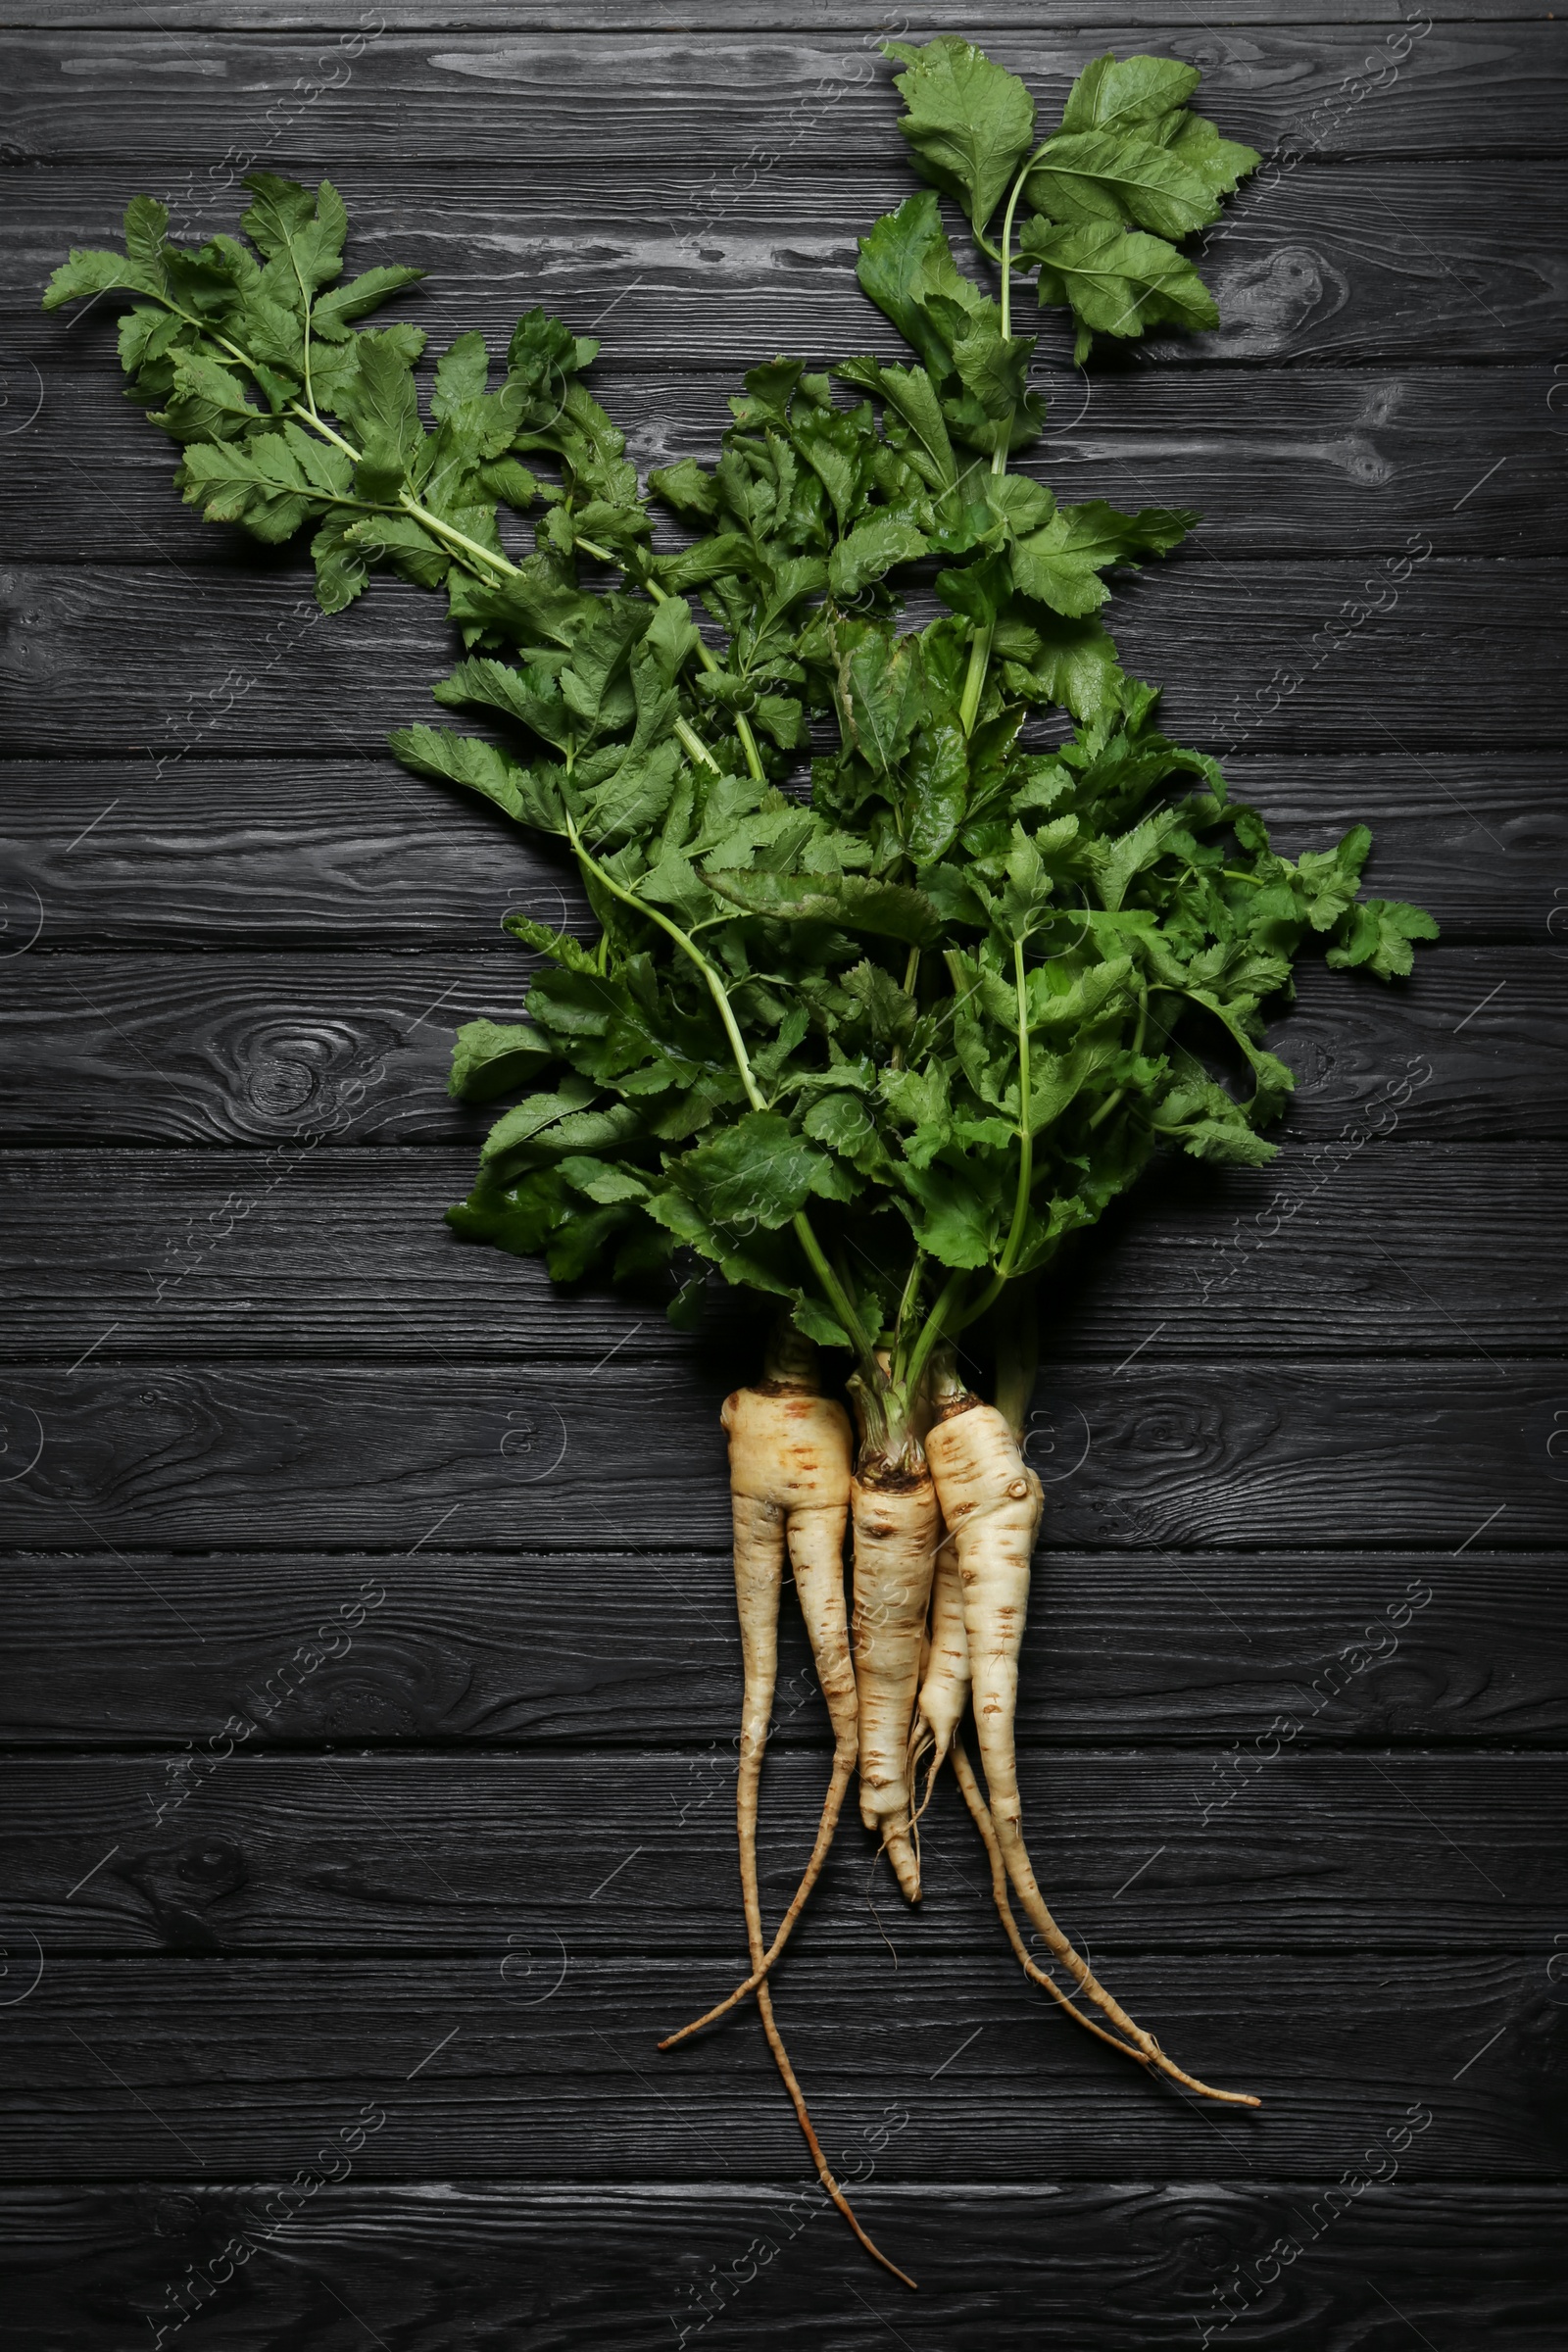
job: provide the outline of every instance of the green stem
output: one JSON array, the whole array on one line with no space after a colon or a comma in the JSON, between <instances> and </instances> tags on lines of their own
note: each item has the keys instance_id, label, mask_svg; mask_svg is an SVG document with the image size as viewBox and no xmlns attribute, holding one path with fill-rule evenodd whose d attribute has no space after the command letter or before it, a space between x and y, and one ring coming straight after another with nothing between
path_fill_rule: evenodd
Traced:
<instances>
[{"instance_id":1,"label":"green stem","mask_svg":"<svg viewBox=\"0 0 1568 2352\"><path fill-rule=\"evenodd\" d=\"M676 923L612 878L585 847L569 810L564 812L565 829L577 859L610 895L661 928L687 956L702 975L721 1019L750 1106L757 1112L769 1107L757 1082L727 992L716 969ZM792 1218L794 1231L830 1303L863 1362L875 1371L873 1346L849 1297L825 1255L804 1209Z\"/></svg>"},{"instance_id":2,"label":"green stem","mask_svg":"<svg viewBox=\"0 0 1568 2352\"><path fill-rule=\"evenodd\" d=\"M709 989L725 1029L748 1101L755 1111L769 1107L758 1085L725 987L714 967L680 927L658 908L615 880L585 847L569 809L564 813L566 833L579 862L598 880L603 888L612 896L660 928L684 952L701 973Z\"/></svg>"},{"instance_id":3,"label":"green stem","mask_svg":"<svg viewBox=\"0 0 1568 2352\"><path fill-rule=\"evenodd\" d=\"M849 1336L863 1372L880 1380L880 1371L876 1364L873 1344L849 1295L823 1250L804 1208L795 1214L792 1225L803 1250L844 1330Z\"/></svg>"},{"instance_id":4,"label":"green stem","mask_svg":"<svg viewBox=\"0 0 1568 2352\"><path fill-rule=\"evenodd\" d=\"M672 731L691 757L716 774L721 772L710 753L684 718L677 716L673 722Z\"/></svg>"},{"instance_id":5,"label":"green stem","mask_svg":"<svg viewBox=\"0 0 1568 2352\"><path fill-rule=\"evenodd\" d=\"M671 601L668 593L645 573L636 572L624 560L587 538L578 536L575 543L585 554L630 573L657 606ZM749 771L755 781L765 784L766 777L756 739L748 718L743 713L734 713L735 730L742 747ZM721 665L707 645L699 638L697 651L701 665L708 674L716 674Z\"/></svg>"},{"instance_id":6,"label":"green stem","mask_svg":"<svg viewBox=\"0 0 1568 2352\"><path fill-rule=\"evenodd\" d=\"M995 1402L1008 1424L1017 1443L1022 1444L1038 1367L1039 1338L1035 1284L1032 1279L1022 1283L1012 1318L998 1335Z\"/></svg>"},{"instance_id":7,"label":"green stem","mask_svg":"<svg viewBox=\"0 0 1568 2352\"><path fill-rule=\"evenodd\" d=\"M430 512L406 491L399 493L399 506L424 527L469 558L506 576L518 576L518 567L503 556L499 556Z\"/></svg>"},{"instance_id":8,"label":"green stem","mask_svg":"<svg viewBox=\"0 0 1568 2352\"><path fill-rule=\"evenodd\" d=\"M960 724L966 737L972 734L976 720L988 670L994 624L986 623L976 628L970 642L969 661L959 706Z\"/></svg>"},{"instance_id":9,"label":"green stem","mask_svg":"<svg viewBox=\"0 0 1568 2352\"><path fill-rule=\"evenodd\" d=\"M1027 1228L1033 1178L1033 1141L1031 1123L1030 1056L1023 943L1015 940L1013 949L1019 1058L1019 1136L1020 1157L1013 1214L1005 1244L991 1280L978 1299L971 1305L957 1329L966 1328L993 1305L1009 1280Z\"/></svg>"},{"instance_id":10,"label":"green stem","mask_svg":"<svg viewBox=\"0 0 1568 2352\"><path fill-rule=\"evenodd\" d=\"M1026 975L1022 941L1013 942L1019 1061L1019 1112L1020 1167L1013 1218L998 1274L1005 1281L1022 1243L1027 1218L1033 1168L1033 1148L1031 1123L1030 1054Z\"/></svg>"},{"instance_id":11,"label":"green stem","mask_svg":"<svg viewBox=\"0 0 1568 2352\"><path fill-rule=\"evenodd\" d=\"M964 1289L967 1278L963 1272L953 1272L945 1285L911 1353L906 1375L906 1387L912 1398L916 1394L932 1349L947 1335L951 1311Z\"/></svg>"},{"instance_id":12,"label":"green stem","mask_svg":"<svg viewBox=\"0 0 1568 2352\"><path fill-rule=\"evenodd\" d=\"M1092 1116L1088 1123L1088 1132L1093 1134L1120 1103L1127 1092L1127 1087L1123 1086L1115 1090ZM1145 987L1140 990L1140 1013L1131 1051L1135 1056L1142 1051L1149 1015L1149 989Z\"/></svg>"},{"instance_id":13,"label":"green stem","mask_svg":"<svg viewBox=\"0 0 1568 2352\"><path fill-rule=\"evenodd\" d=\"M999 252L983 238L976 238L983 250L1000 263L1000 333L1004 340L1010 340L1010 281L1013 222L1017 204L1029 173L1043 149L1037 149L1020 171L1009 193L1004 219ZM966 737L973 733L984 690L994 637L994 622L977 628L971 639L969 661L960 702L960 722ZM991 465L992 476L1001 477L1006 470L1015 412L1011 410L999 421Z\"/></svg>"},{"instance_id":14,"label":"green stem","mask_svg":"<svg viewBox=\"0 0 1568 2352\"><path fill-rule=\"evenodd\" d=\"M899 1304L894 1325L895 1336L892 1370L893 1382L901 1382L905 1376L906 1353L906 1327L917 1296L919 1283L925 1262L925 1251L917 1247Z\"/></svg>"}]
</instances>

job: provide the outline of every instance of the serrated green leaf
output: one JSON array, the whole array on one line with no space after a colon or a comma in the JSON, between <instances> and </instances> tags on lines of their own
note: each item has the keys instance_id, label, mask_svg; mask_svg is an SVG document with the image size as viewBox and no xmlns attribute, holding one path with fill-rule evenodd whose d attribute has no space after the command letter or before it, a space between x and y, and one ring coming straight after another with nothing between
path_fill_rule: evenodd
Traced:
<instances>
[{"instance_id":1,"label":"serrated green leaf","mask_svg":"<svg viewBox=\"0 0 1568 2352\"><path fill-rule=\"evenodd\" d=\"M1054 221L1067 223L1097 220L1148 229L1166 239L1180 240L1218 217L1219 198L1203 175L1185 162L1180 152L1128 131L1097 130L1066 134L1046 143L1024 185L1027 205Z\"/></svg>"},{"instance_id":2,"label":"serrated green leaf","mask_svg":"<svg viewBox=\"0 0 1568 2352\"><path fill-rule=\"evenodd\" d=\"M929 946L940 936L940 916L922 893L904 884L876 881L859 874L844 874L830 881L804 874L721 872L709 867L705 875L710 889L748 912L777 920L830 922L848 931L892 939L913 946Z\"/></svg>"},{"instance_id":3,"label":"serrated green leaf","mask_svg":"<svg viewBox=\"0 0 1568 2352\"><path fill-rule=\"evenodd\" d=\"M917 171L961 203L973 226L982 232L1033 144L1035 107L1023 83L965 40L944 35L920 47L890 40L886 51L908 69L895 78L908 111L899 124L910 146Z\"/></svg>"},{"instance_id":4,"label":"serrated green leaf","mask_svg":"<svg viewBox=\"0 0 1568 2352\"><path fill-rule=\"evenodd\" d=\"M311 550L316 572L318 604L328 615L345 610L363 591L369 577L362 552L349 541L342 514L330 515L313 537Z\"/></svg>"},{"instance_id":5,"label":"serrated green leaf","mask_svg":"<svg viewBox=\"0 0 1568 2352\"><path fill-rule=\"evenodd\" d=\"M944 297L956 306L959 317L989 306L976 287L958 272L942 223L937 197L928 190L909 198L897 212L878 220L867 236L859 240L857 275L862 289L916 351L932 375L945 375L952 367L953 321L931 309L934 298Z\"/></svg>"},{"instance_id":6,"label":"serrated green leaf","mask_svg":"<svg viewBox=\"0 0 1568 2352\"><path fill-rule=\"evenodd\" d=\"M1123 677L1110 637L1099 621L1092 618L1074 620L1062 617L1032 632L1033 644L1027 664L1016 659L1004 659L1004 676L1011 692L1065 707L1077 719L1092 722L1108 715L1115 708Z\"/></svg>"},{"instance_id":7,"label":"serrated green leaf","mask_svg":"<svg viewBox=\"0 0 1568 2352\"><path fill-rule=\"evenodd\" d=\"M526 768L509 755L486 742L418 723L388 736L389 746L402 763L414 772L462 784L487 798L514 819L557 834L565 831L558 794L543 772Z\"/></svg>"},{"instance_id":8,"label":"serrated green leaf","mask_svg":"<svg viewBox=\"0 0 1568 2352\"><path fill-rule=\"evenodd\" d=\"M927 485L938 490L952 488L956 482L957 466L939 399L926 368L891 367L869 357L843 363L836 371L843 380L877 394L897 413L922 462L920 468Z\"/></svg>"},{"instance_id":9,"label":"serrated green leaf","mask_svg":"<svg viewBox=\"0 0 1568 2352\"><path fill-rule=\"evenodd\" d=\"M1109 592L1099 575L1102 569L1119 564L1136 566L1141 556L1165 554L1176 547L1200 517L1187 510L1146 509L1127 516L1099 501L1058 509L1047 524L1018 541L1011 558L1013 578L1021 592L1068 617L1083 617L1103 603Z\"/></svg>"},{"instance_id":10,"label":"serrated green leaf","mask_svg":"<svg viewBox=\"0 0 1568 2352\"><path fill-rule=\"evenodd\" d=\"M365 271L344 285L332 287L318 298L312 312L312 333L337 343L345 339L354 320L371 314L400 291L423 279L425 272L417 269L401 266L381 266Z\"/></svg>"},{"instance_id":11,"label":"serrated green leaf","mask_svg":"<svg viewBox=\"0 0 1568 2352\"><path fill-rule=\"evenodd\" d=\"M1124 231L1099 220L1059 226L1035 215L1020 231L1019 250L1026 264L1038 267L1040 302L1069 306L1085 329L1121 338L1137 337L1157 323L1171 322L1196 331L1218 325L1218 308L1190 261L1161 239L1141 231Z\"/></svg>"},{"instance_id":12,"label":"serrated green leaf","mask_svg":"<svg viewBox=\"0 0 1568 2352\"><path fill-rule=\"evenodd\" d=\"M287 540L311 517L318 501L281 434L259 433L242 444L224 441L189 445L176 477L187 503L199 507L210 521L241 523L264 541L274 544Z\"/></svg>"},{"instance_id":13,"label":"serrated green leaf","mask_svg":"<svg viewBox=\"0 0 1568 2352\"><path fill-rule=\"evenodd\" d=\"M72 249L67 261L52 272L40 307L51 312L72 301L93 297L116 288L148 294L161 290L153 273L119 254L99 249Z\"/></svg>"},{"instance_id":14,"label":"serrated green leaf","mask_svg":"<svg viewBox=\"0 0 1568 2352\"><path fill-rule=\"evenodd\" d=\"M881 509L867 517L834 547L828 565L829 584L835 597L846 601L857 595L861 588L899 564L916 560L927 552L928 543L925 535L906 519Z\"/></svg>"},{"instance_id":15,"label":"serrated green leaf","mask_svg":"<svg viewBox=\"0 0 1568 2352\"><path fill-rule=\"evenodd\" d=\"M1076 79L1064 107L1061 130L1071 133L1152 124L1184 105L1200 80L1200 69L1172 60L1141 54L1119 61L1109 52L1094 59Z\"/></svg>"},{"instance_id":16,"label":"serrated green leaf","mask_svg":"<svg viewBox=\"0 0 1568 2352\"><path fill-rule=\"evenodd\" d=\"M502 929L531 951L548 956L567 971L590 983L590 999L597 1013L607 1002L614 1003L603 983L598 958L570 935L514 910L502 917ZM549 997L541 997L541 1005L550 1003ZM559 1011L559 996L553 1008ZM534 997L530 991L530 1007Z\"/></svg>"},{"instance_id":17,"label":"serrated green leaf","mask_svg":"<svg viewBox=\"0 0 1568 2352\"><path fill-rule=\"evenodd\" d=\"M942 1264L954 1270L978 1270L992 1262L1000 1247L1000 1205L969 1172L961 1174L937 1164L924 1169L906 1167L902 1180L912 1204L911 1221L918 1246Z\"/></svg>"},{"instance_id":18,"label":"serrated green leaf","mask_svg":"<svg viewBox=\"0 0 1568 2352\"><path fill-rule=\"evenodd\" d=\"M487 1101L533 1077L557 1057L557 1048L534 1027L526 1023L499 1024L483 1018L463 1024L456 1033L448 1091L454 1098Z\"/></svg>"},{"instance_id":19,"label":"serrated green leaf","mask_svg":"<svg viewBox=\"0 0 1568 2352\"><path fill-rule=\"evenodd\" d=\"M888 776L905 750L919 716L921 686L919 666L911 640L894 638L889 630L868 622L843 621L835 631L839 703L848 734L868 763Z\"/></svg>"},{"instance_id":20,"label":"serrated green leaf","mask_svg":"<svg viewBox=\"0 0 1568 2352\"><path fill-rule=\"evenodd\" d=\"M1216 198L1234 193L1241 179L1253 172L1262 158L1251 147L1222 139L1211 122L1184 111L1160 126L1160 133L1172 153L1208 187Z\"/></svg>"},{"instance_id":21,"label":"serrated green leaf","mask_svg":"<svg viewBox=\"0 0 1568 2352\"><path fill-rule=\"evenodd\" d=\"M694 1148L674 1163L671 1173L680 1190L711 1225L731 1229L742 1241L759 1226L768 1231L783 1226L805 1205L824 1155L793 1131L776 1111L751 1111L710 1142Z\"/></svg>"},{"instance_id":22,"label":"serrated green leaf","mask_svg":"<svg viewBox=\"0 0 1568 2352\"><path fill-rule=\"evenodd\" d=\"M1437 939L1440 927L1428 912L1405 904L1373 898L1355 906L1342 923L1337 943L1325 956L1330 968L1343 969L1363 967L1382 978L1403 977L1411 971L1413 963L1412 942Z\"/></svg>"},{"instance_id":23,"label":"serrated green leaf","mask_svg":"<svg viewBox=\"0 0 1568 2352\"><path fill-rule=\"evenodd\" d=\"M649 476L650 489L678 513L697 522L711 522L718 514L717 495L711 479L694 460L685 458L672 466L653 469Z\"/></svg>"}]
</instances>

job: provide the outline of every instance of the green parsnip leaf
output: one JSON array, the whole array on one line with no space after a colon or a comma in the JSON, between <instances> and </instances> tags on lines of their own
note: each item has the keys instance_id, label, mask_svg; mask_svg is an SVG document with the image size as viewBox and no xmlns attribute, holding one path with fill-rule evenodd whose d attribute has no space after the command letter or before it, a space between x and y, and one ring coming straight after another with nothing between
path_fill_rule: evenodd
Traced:
<instances>
[{"instance_id":1,"label":"green parsnip leaf","mask_svg":"<svg viewBox=\"0 0 1568 2352\"><path fill-rule=\"evenodd\" d=\"M1013 461L1041 432L1032 338L1014 332L1024 272L1092 338L1213 325L1217 310L1182 246L1257 159L1188 110L1198 74L1171 59L1095 59L1042 144L1026 85L961 38L892 43L910 157L927 185L860 240L858 282L905 343L906 359L849 358L830 375L783 354L750 369L719 452L638 476L624 438L583 380L598 346L539 308L520 318L498 366L478 332L462 332L424 376L422 330L382 311L419 276L390 262L345 277L346 217L336 191L256 173L241 236L180 246L153 199L131 204L122 255L75 252L51 280L45 306L119 292L121 356L136 397L178 447L181 493L209 518L274 544L307 535L323 611L343 610L378 567L446 597L463 657L431 690L441 709L474 710L496 741L408 719L389 740L404 766L475 793L560 848L561 927L514 909L502 929L526 955L505 1019L462 1026L452 1090L501 1105L455 1231L543 1260L554 1279L652 1284L688 1330L713 1274L780 1303L821 1345L853 1345L872 1386L878 1339L904 1363L941 1293L954 1330L1015 1317L1014 1298L1164 1152L1256 1166L1292 1085L1264 1028L1308 947L1339 966L1400 977L1435 927L1420 910L1362 894L1367 832L1285 858L1256 810L1230 804L1215 760L1158 731L1155 691L1127 676L1102 615L1117 571L1173 553L1198 517L1179 510L1067 506ZM512 833L495 842L510 896L540 903ZM943 202L968 229L956 259Z\"/></svg>"},{"instance_id":2,"label":"green parsnip leaf","mask_svg":"<svg viewBox=\"0 0 1568 2352\"><path fill-rule=\"evenodd\" d=\"M909 111L899 124L911 149L916 171L961 202L973 227L983 231L1033 143L1035 107L1024 85L968 42L947 35L919 47L895 40L886 44L887 53L905 63L908 70L894 78Z\"/></svg>"}]
</instances>

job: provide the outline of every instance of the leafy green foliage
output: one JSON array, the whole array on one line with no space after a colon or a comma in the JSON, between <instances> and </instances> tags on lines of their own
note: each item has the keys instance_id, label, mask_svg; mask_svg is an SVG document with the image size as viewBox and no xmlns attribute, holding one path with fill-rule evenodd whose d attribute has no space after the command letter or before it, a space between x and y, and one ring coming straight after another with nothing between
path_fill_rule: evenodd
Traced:
<instances>
[{"instance_id":1,"label":"leafy green foliage","mask_svg":"<svg viewBox=\"0 0 1568 2352\"><path fill-rule=\"evenodd\" d=\"M886 50L909 69L895 80L910 111L899 124L910 146L917 171L961 203L972 226L982 232L1033 143L1035 107L1024 85L966 41L947 35L920 47L890 41Z\"/></svg>"},{"instance_id":2,"label":"leafy green foliage","mask_svg":"<svg viewBox=\"0 0 1568 2352\"><path fill-rule=\"evenodd\" d=\"M1167 60L1141 56L1119 61L1108 55L1094 60L1072 86L1058 129L1036 152L1021 190L1027 212L1018 241L1024 266L1037 268L1040 302L1069 308L1078 324L1075 359L1086 358L1095 332L1125 339L1166 322L1195 330L1218 324L1217 307L1179 243L1218 218L1222 200L1260 160L1254 150L1221 139L1211 124L1186 107L1199 79L1198 70Z\"/></svg>"},{"instance_id":3,"label":"leafy green foliage","mask_svg":"<svg viewBox=\"0 0 1568 2352\"><path fill-rule=\"evenodd\" d=\"M1043 143L1026 87L963 40L892 44L913 163L928 184L861 240L859 283L904 338L906 361L855 357L827 375L781 357L749 372L713 467L683 460L639 484L619 435L580 381L595 348L538 310L520 319L499 372L478 334L460 336L419 397L417 328L361 324L416 274L384 267L343 283L344 211L334 192L257 175L242 242L174 247L161 207L139 198L127 214L125 254L73 254L47 301L122 289L122 355L136 393L179 446L186 499L272 543L308 529L326 609L357 596L375 564L446 595L466 652L433 696L483 733L412 722L390 738L406 766L475 793L574 861L600 933L592 946L516 910L504 926L530 957L523 1020L468 1022L459 1034L453 1091L500 1103L457 1232L546 1260L552 1274L663 1284L678 1324L695 1319L709 1272L782 1300L818 1341L907 1348L940 1293L950 1330L1045 1266L1163 1151L1257 1165L1292 1084L1265 1029L1304 948L1386 979L1408 971L1428 915L1361 893L1367 831L1291 861L1207 758L1158 731L1155 690L1126 676L1102 617L1115 571L1172 554L1197 518L1181 511L1058 505L1044 484L1006 469L1041 428L1030 339L1011 334L1013 281L1026 269L1089 338L1213 323L1214 305L1181 246L1256 159L1188 110L1196 73L1166 59L1095 60ZM942 219L948 197L1001 271L996 295L958 268ZM902 598L915 578L940 600L934 618L906 627ZM500 509L533 518L530 553L503 542ZM808 801L791 770L812 749Z\"/></svg>"}]
</instances>

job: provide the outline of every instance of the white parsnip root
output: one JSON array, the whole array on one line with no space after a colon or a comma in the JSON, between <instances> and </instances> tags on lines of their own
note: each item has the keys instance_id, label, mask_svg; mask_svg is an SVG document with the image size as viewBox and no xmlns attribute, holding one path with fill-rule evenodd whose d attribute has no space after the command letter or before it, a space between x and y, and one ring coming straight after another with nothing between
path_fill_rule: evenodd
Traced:
<instances>
[{"instance_id":1,"label":"white parsnip root","mask_svg":"<svg viewBox=\"0 0 1568 2352\"><path fill-rule=\"evenodd\" d=\"M797 2115L822 2186L867 2252L903 2283L915 2285L870 2239L830 2169L777 2025L766 1976L800 1912L828 1849L856 1755L854 1700L843 1594L843 1545L850 1494L850 1428L844 1408L816 1392L813 1350L776 1341L768 1370L788 1373L729 1396L720 1415L729 1438L736 1593L742 1641L744 1687L737 1781L737 1833L751 1975L710 2017L716 2017L755 1991L765 2036ZM771 1947L764 1949L757 1856L760 1777L776 1687L779 1607L786 1546L792 1559L836 1737L833 1776L808 1871ZM660 2045L667 2048L710 2020L705 2018Z\"/></svg>"},{"instance_id":2,"label":"white parsnip root","mask_svg":"<svg viewBox=\"0 0 1568 2352\"><path fill-rule=\"evenodd\" d=\"M912 1786L921 1763L929 1754L925 1791L915 1812L915 1822L928 1806L938 1774L951 1749L969 1699L970 1677L956 1544L951 1535L944 1534L936 1555L927 1644L923 1653L920 1686L908 1750L908 1777Z\"/></svg>"},{"instance_id":3,"label":"white parsnip root","mask_svg":"<svg viewBox=\"0 0 1568 2352\"><path fill-rule=\"evenodd\" d=\"M819 1680L835 1737L833 1767L813 1847L799 1886L766 1952L753 1973L715 2007L660 2043L662 2050L675 2046L723 2015L759 1986L783 1948L825 1863L858 1756L857 1699L844 1585L844 1544L851 1492L851 1429L844 1407L817 1393L814 1352L800 1343L779 1340L769 1362L790 1375L735 1392L727 1398L720 1417L729 1439L739 1595L743 1515L748 1547L757 1544L760 1523L742 1501L780 1523ZM779 1600L771 1603L775 1627Z\"/></svg>"},{"instance_id":4,"label":"white parsnip root","mask_svg":"<svg viewBox=\"0 0 1568 2352\"><path fill-rule=\"evenodd\" d=\"M951 1386L924 1442L944 1519L956 1544L977 1735L997 1845L1020 1905L1077 1986L1153 2066L1170 2079L1206 2097L1237 2105L1257 2106L1251 2095L1215 2090L1180 2069L1101 1984L1056 1924L1038 1886L1023 1838L1014 1737L1019 1657L1027 1608L1031 1555L1041 1510L1040 1483L1023 1460L1013 1432L1003 1412Z\"/></svg>"},{"instance_id":5,"label":"white parsnip root","mask_svg":"<svg viewBox=\"0 0 1568 2352\"><path fill-rule=\"evenodd\" d=\"M986 1849L991 1872L994 1901L1010 1944L1028 1979L1042 1986L1085 2031L1146 2067L1151 2062L1147 2051L1126 2042L1080 2010L1049 1974L1039 1968L1025 1945L1011 1908L1006 1867L989 1811L965 1752L962 1738L955 1734L951 1749L956 1776Z\"/></svg>"},{"instance_id":6,"label":"white parsnip root","mask_svg":"<svg viewBox=\"0 0 1568 2352\"><path fill-rule=\"evenodd\" d=\"M942 1525L935 1490L922 1457L916 1467L892 1466L874 1457L861 1463L853 1485L854 1569L853 1643L859 1717L859 1798L862 1823L879 1835L902 1890L911 1902L919 1899L919 1870L911 1834L912 1807L908 1750L911 1720L920 1674L922 1643Z\"/></svg>"}]
</instances>

